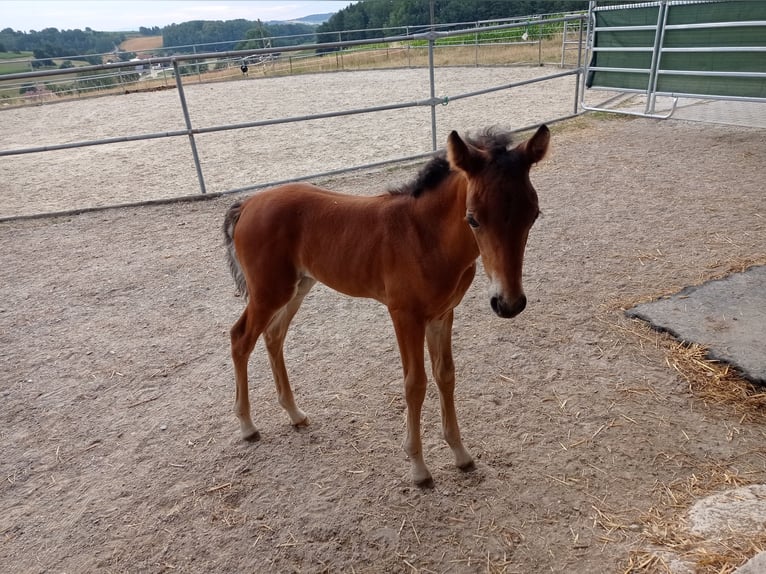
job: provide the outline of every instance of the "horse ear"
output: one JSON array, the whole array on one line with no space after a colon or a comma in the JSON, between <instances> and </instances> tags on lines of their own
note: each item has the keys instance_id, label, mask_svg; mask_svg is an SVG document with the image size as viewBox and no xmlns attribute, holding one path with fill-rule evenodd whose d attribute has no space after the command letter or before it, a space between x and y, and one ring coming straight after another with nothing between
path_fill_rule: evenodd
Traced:
<instances>
[{"instance_id":1,"label":"horse ear","mask_svg":"<svg viewBox=\"0 0 766 574\"><path fill-rule=\"evenodd\" d=\"M483 157L480 152L462 140L456 131L452 131L448 136L447 147L447 154L450 165L468 174L477 173L483 166Z\"/></svg>"},{"instance_id":2,"label":"horse ear","mask_svg":"<svg viewBox=\"0 0 766 574\"><path fill-rule=\"evenodd\" d=\"M518 147L525 155L530 165L537 163L543 159L548 151L550 139L550 132L546 125L541 125L532 137Z\"/></svg>"}]
</instances>

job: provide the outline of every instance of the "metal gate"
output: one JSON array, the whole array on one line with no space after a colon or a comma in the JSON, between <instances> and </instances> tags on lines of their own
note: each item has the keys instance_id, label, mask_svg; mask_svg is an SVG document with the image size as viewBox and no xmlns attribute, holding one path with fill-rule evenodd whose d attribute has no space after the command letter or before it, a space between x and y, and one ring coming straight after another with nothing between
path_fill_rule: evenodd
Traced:
<instances>
[{"instance_id":1,"label":"metal gate","mask_svg":"<svg viewBox=\"0 0 766 574\"><path fill-rule=\"evenodd\" d=\"M662 0L653 2L620 5L599 6L592 0L589 12L588 60L581 104L583 109L599 111L621 111L616 109L589 106L584 102L585 88L646 95L646 105L643 112L622 111L630 114L654 117L669 117L675 110L678 97L766 102L766 0ZM656 96L667 96L674 99L668 115L660 116L655 113Z\"/></svg>"}]
</instances>

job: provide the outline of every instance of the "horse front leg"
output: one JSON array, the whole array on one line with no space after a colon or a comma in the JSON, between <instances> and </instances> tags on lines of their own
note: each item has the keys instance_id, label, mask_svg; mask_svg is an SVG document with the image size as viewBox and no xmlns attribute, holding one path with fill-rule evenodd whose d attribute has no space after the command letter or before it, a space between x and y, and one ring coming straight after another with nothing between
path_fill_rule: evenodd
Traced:
<instances>
[{"instance_id":1,"label":"horse front leg","mask_svg":"<svg viewBox=\"0 0 766 574\"><path fill-rule=\"evenodd\" d=\"M475 469L473 458L463 446L454 403L455 373L451 338L454 312L451 310L441 317L428 323L426 331L426 338L434 377L440 392L440 396L443 436L453 452L457 467L464 471L471 471Z\"/></svg>"},{"instance_id":2,"label":"horse front leg","mask_svg":"<svg viewBox=\"0 0 766 574\"><path fill-rule=\"evenodd\" d=\"M434 488L434 483L432 477L425 463L422 450L421 427L421 411L426 392L427 378L424 366L424 349L425 323L407 313L399 313L391 311L401 357L404 375L405 396L407 407L407 434L404 444L404 449L411 461L413 482L421 488Z\"/></svg>"}]
</instances>

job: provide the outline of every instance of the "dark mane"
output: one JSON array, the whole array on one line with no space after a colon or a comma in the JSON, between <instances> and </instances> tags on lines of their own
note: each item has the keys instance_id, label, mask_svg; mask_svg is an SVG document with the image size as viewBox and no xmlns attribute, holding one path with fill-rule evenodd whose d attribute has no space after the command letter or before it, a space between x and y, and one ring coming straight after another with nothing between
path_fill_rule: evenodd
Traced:
<instances>
[{"instance_id":1,"label":"dark mane","mask_svg":"<svg viewBox=\"0 0 766 574\"><path fill-rule=\"evenodd\" d=\"M390 189L389 193L393 195L408 195L418 198L424 191L437 187L449 174L451 169L444 150L431 159L418 173L415 179L398 187Z\"/></svg>"},{"instance_id":2,"label":"dark mane","mask_svg":"<svg viewBox=\"0 0 766 574\"><path fill-rule=\"evenodd\" d=\"M389 193L393 195L407 195L417 198L425 191L436 188L450 174L451 170L445 151L443 149L429 161L418 173L414 180L395 188L390 189ZM506 151L512 142L511 133L492 127L484 130L477 134L470 134L465 137L465 141L478 148L487 151L494 158L501 152Z\"/></svg>"},{"instance_id":3,"label":"dark mane","mask_svg":"<svg viewBox=\"0 0 766 574\"><path fill-rule=\"evenodd\" d=\"M476 147L489 152L493 156L500 152L507 151L509 147L513 142L512 134L508 131L500 129L496 127L491 127L485 129L477 134L470 134L464 139L469 143Z\"/></svg>"}]
</instances>

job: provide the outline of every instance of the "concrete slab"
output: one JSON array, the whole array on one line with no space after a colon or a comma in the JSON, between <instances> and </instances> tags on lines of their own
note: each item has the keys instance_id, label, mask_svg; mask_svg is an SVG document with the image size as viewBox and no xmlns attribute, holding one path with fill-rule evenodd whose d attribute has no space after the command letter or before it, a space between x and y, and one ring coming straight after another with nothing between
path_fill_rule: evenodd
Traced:
<instances>
[{"instance_id":1,"label":"concrete slab","mask_svg":"<svg viewBox=\"0 0 766 574\"><path fill-rule=\"evenodd\" d=\"M734 100L717 100L690 98L679 98L672 119L690 121L760 128L766 127L766 102L753 102ZM586 95L586 99L589 105L603 106L616 111L626 111L643 114L646 110L646 96L642 94L628 94L617 92L599 92L599 97L592 95ZM673 98L664 96L658 96L655 101L655 115L660 116L666 116L673 108Z\"/></svg>"},{"instance_id":2,"label":"concrete slab","mask_svg":"<svg viewBox=\"0 0 766 574\"><path fill-rule=\"evenodd\" d=\"M702 345L708 349L708 356L712 359L729 363L742 373L745 378L757 384L766 385L766 266L755 266L743 272L730 275L723 279L708 282L700 286L688 287L676 294L656 301L639 305L627 311L626 315L648 321L656 329L667 332L682 341Z\"/></svg>"},{"instance_id":3,"label":"concrete slab","mask_svg":"<svg viewBox=\"0 0 766 574\"><path fill-rule=\"evenodd\" d=\"M752 127L766 127L766 102L753 102L718 100L699 100L681 99L676 111L672 117L676 119Z\"/></svg>"}]
</instances>

